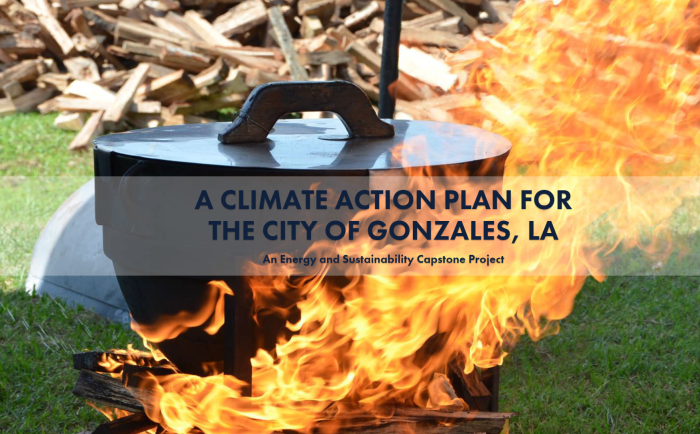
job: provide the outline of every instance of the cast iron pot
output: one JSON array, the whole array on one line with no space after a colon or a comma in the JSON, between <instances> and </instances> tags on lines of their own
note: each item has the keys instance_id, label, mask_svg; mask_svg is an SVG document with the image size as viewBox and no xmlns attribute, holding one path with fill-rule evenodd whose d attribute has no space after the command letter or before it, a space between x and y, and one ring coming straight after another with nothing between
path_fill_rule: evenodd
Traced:
<instances>
[{"instance_id":1,"label":"cast iron pot","mask_svg":"<svg viewBox=\"0 0 700 434\"><path fill-rule=\"evenodd\" d=\"M98 188L101 177L172 176L354 176L370 179L374 176L389 173L403 174L407 168L421 169L428 164L432 175L469 176L502 176L511 144L503 137L470 126L436 122L378 119L365 93L349 82L281 82L259 86L250 95L233 124L218 123L159 127L103 136L95 141L95 173ZM148 253L153 246L169 242L131 233L114 223L111 194L107 189L96 188L97 221L103 228L105 253L112 260L120 287L136 324L153 325L161 316L199 310L203 304L209 280L225 280L237 295L247 294L245 278L228 276L168 277L143 276L149 271ZM158 343L157 347L182 371L199 375L211 373L205 366L219 366L224 358L224 329L212 336L197 327L174 338ZM248 355L253 355L256 347L272 348L285 320L271 316L258 325L237 315L235 326L249 328L250 344ZM335 113L339 118L311 120L278 120L288 112L323 111ZM398 160L391 151L410 142L411 153ZM246 300L237 300L240 306L250 306L249 295ZM117 246L130 246L131 254Z\"/></svg>"}]
</instances>

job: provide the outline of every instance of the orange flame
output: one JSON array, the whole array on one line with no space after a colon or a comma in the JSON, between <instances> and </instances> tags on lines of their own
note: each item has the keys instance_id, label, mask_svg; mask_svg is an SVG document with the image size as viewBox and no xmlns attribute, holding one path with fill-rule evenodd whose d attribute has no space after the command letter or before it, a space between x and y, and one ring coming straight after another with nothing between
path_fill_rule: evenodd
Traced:
<instances>
[{"instance_id":1,"label":"orange flame","mask_svg":"<svg viewBox=\"0 0 700 434\"><path fill-rule=\"evenodd\" d=\"M663 204L641 195L629 176L692 174L695 164L690 164L698 144L697 125L700 114L700 58L695 52L700 42L699 4L676 0L582 0L557 2L531 1L520 3L513 20L494 40L475 32L472 44L450 58L455 69L468 72L468 78L456 93L464 97L464 104L449 111L453 119L503 134L515 144L508 161L504 189L516 185L523 176L613 176L622 190L608 193L620 212L606 217L610 204L593 204L582 213L558 214L555 218L573 228L576 238L570 244L554 243L521 252L508 276L410 276L384 277L380 274L334 279L322 272L313 277L250 277L249 282L257 308L285 318L292 338L280 337L274 351L259 350L253 360L252 398L240 395L245 384L229 375L202 377L182 374L148 378L156 399L146 405L148 416L171 432L185 433L195 427L208 434L234 432L269 432L286 429L309 430L322 413L337 413L357 405L371 412L386 403L430 407L456 404L448 394L433 403L428 395L431 383L457 355L466 359L465 371L499 365L519 336L527 332L534 340L557 331L556 321L568 316L585 279L581 269L602 278L601 256L622 245L658 252L660 243L642 243L638 226L662 223L688 192L665 198ZM212 296L209 310L166 318L155 329L135 328L145 339L155 342L175 336L187 328L204 324L216 332L224 319L219 297ZM571 276L537 276L518 274L518 268L539 267L548 262L569 267ZM618 229L610 239L594 240L585 230L591 214ZM343 252L392 252L392 245L345 242L333 246ZM591 198L585 178L566 187ZM275 305L280 296L297 300L292 309ZM411 149L409 144L395 153L398 158ZM373 213L365 210L359 220ZM227 288L217 294L233 293ZM663 239L662 230L653 234Z\"/></svg>"}]
</instances>

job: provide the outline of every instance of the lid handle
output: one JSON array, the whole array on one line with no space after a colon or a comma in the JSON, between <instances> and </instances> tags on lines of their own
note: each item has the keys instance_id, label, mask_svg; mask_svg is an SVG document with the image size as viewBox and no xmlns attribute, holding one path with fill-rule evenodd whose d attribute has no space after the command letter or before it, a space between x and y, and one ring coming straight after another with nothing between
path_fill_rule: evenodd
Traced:
<instances>
[{"instance_id":1,"label":"lid handle","mask_svg":"<svg viewBox=\"0 0 700 434\"><path fill-rule=\"evenodd\" d=\"M309 111L328 111L337 114L345 126L351 138L385 138L394 136L394 128L391 124L381 121L375 113L368 98L360 88L353 83L342 81L318 81L314 82L273 82L256 87L246 100L238 116L218 137L219 142L229 144L263 142L279 118L287 113Z\"/></svg>"}]
</instances>

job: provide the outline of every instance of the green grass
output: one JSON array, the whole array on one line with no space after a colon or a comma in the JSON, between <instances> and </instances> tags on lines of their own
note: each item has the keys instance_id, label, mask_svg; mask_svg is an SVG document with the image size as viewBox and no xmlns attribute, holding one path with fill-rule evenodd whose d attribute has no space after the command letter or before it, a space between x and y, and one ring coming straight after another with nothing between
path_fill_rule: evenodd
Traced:
<instances>
[{"instance_id":1,"label":"green grass","mask_svg":"<svg viewBox=\"0 0 700 434\"><path fill-rule=\"evenodd\" d=\"M559 334L534 343L527 338L519 343L508 357L502 370L501 409L518 413L511 426L511 433L670 433L689 434L700 433L700 284L700 278L686 278L614 277L600 284L590 278L580 293L573 313L562 322Z\"/></svg>"},{"instance_id":2,"label":"green grass","mask_svg":"<svg viewBox=\"0 0 700 434\"><path fill-rule=\"evenodd\" d=\"M111 323L82 308L72 309L49 297L30 295L23 291L6 287L3 283L0 294L0 433L61 433L74 434L90 428L94 428L106 418L71 393L77 374L72 368L72 354L87 349L108 349L117 347L124 348L128 342L138 342L137 336L121 324Z\"/></svg>"},{"instance_id":3,"label":"green grass","mask_svg":"<svg viewBox=\"0 0 700 434\"><path fill-rule=\"evenodd\" d=\"M700 278L637 278L612 278L600 284L590 279L579 294L573 313L562 322L559 334L536 343L524 338L508 356L501 374L501 410L518 412L510 427L512 433L650 433L700 434ZM73 135L52 128L52 118L30 114L0 118L0 174L19 176L11 179L0 178L0 276L4 276L0 281L0 433L76 433L95 426L105 419L70 393L77 374L70 367L70 356L75 350L117 348L139 340L134 333L119 325L111 324L85 310L70 308L47 297L27 295L22 289L22 278L28 266L34 241L52 213L92 172L90 151L78 155L65 150Z\"/></svg>"},{"instance_id":4,"label":"green grass","mask_svg":"<svg viewBox=\"0 0 700 434\"><path fill-rule=\"evenodd\" d=\"M52 125L56 115L41 116L35 112L10 116L0 117L0 176L92 176L92 151L69 152L67 148L75 133L58 129Z\"/></svg>"},{"instance_id":5,"label":"green grass","mask_svg":"<svg viewBox=\"0 0 700 434\"><path fill-rule=\"evenodd\" d=\"M71 393L77 373L71 369L73 353L87 349L108 349L139 341L137 336L122 325L112 324L83 308L74 309L48 297L30 295L22 290L24 277L28 269L33 246L41 230L53 213L68 196L91 177L92 171L92 151L70 152L66 150L74 134L56 129L52 124L54 116L41 116L31 113L0 118L0 230L0 433L77 433L87 428L94 428L105 418Z\"/></svg>"},{"instance_id":6,"label":"green grass","mask_svg":"<svg viewBox=\"0 0 700 434\"><path fill-rule=\"evenodd\" d=\"M8 286L17 287L28 269L33 245L46 222L53 213L68 196L92 176L92 151L70 152L66 150L75 133L59 130L52 125L55 116L41 116L35 113L0 117L0 247L0 274Z\"/></svg>"}]
</instances>

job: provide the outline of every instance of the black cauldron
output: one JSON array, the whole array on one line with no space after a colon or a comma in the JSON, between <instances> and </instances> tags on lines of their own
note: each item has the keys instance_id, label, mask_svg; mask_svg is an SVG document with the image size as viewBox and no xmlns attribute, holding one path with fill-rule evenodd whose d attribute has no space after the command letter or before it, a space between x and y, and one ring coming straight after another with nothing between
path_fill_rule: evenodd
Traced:
<instances>
[{"instance_id":1,"label":"black cauldron","mask_svg":"<svg viewBox=\"0 0 700 434\"><path fill-rule=\"evenodd\" d=\"M160 127L104 136L95 141L95 160L97 221L103 228L105 253L112 260L121 290L136 322L144 325L153 324L163 315L173 315L183 311L197 311L203 305L209 280L224 280L236 293L236 321L212 336L198 328L190 329L176 337L159 343L157 347L182 371L200 375L207 374L202 365L222 363L226 349L224 335L227 328L234 327L247 329L236 335L249 341L237 343L238 357L251 357L256 347L271 348L285 321L271 316L264 323L256 324L249 318L250 301L245 278L237 276L148 276L151 246L177 242L131 233L120 225L116 225L110 207L99 206L112 200L107 189L99 188L100 177L169 176L354 176L367 178L388 173L404 174L406 168L420 168L429 163L431 174L457 176L502 176L511 144L500 136L469 126L434 122L378 119L363 91L351 83L337 82L272 83L258 87L252 92L233 124L217 123ZM288 112L329 111L337 114L339 119L297 120L277 120ZM412 152L400 161L394 157L394 150L410 141ZM129 246L128 253L116 246Z\"/></svg>"}]
</instances>

